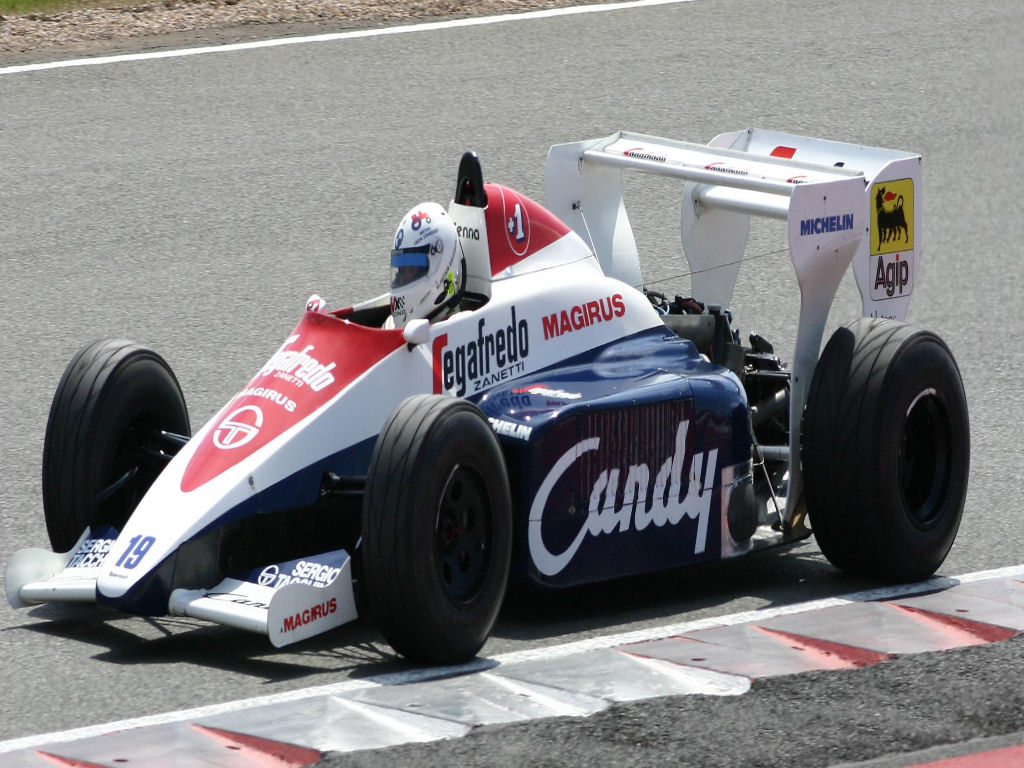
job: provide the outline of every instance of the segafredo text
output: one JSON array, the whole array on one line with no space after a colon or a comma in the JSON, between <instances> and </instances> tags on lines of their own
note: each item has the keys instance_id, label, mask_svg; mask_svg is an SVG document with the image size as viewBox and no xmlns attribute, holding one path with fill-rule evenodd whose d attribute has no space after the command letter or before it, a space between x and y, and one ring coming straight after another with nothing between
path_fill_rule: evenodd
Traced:
<instances>
[{"instance_id":1,"label":"segafredo text","mask_svg":"<svg viewBox=\"0 0 1024 768\"><path fill-rule=\"evenodd\" d=\"M571 562L587 536L625 534L631 529L642 531L652 524L657 527L680 524L684 517L697 521L694 554L705 552L711 500L717 463L717 449L693 455L688 482L683 484L682 470L686 462L686 440L689 422L685 420L678 425L673 455L664 460L654 479L654 485L650 484L651 469L645 462L626 467L621 506L615 506L621 469L617 467L604 468L593 483L587 516L574 539L564 551L557 553L549 551L542 538L543 516L550 494L561 477L586 453L598 450L602 438L593 437L578 442L557 460L541 484L531 507L528 534L529 549L533 562L542 574L552 576L560 572Z\"/></svg>"},{"instance_id":2,"label":"segafredo text","mask_svg":"<svg viewBox=\"0 0 1024 768\"><path fill-rule=\"evenodd\" d=\"M331 372L337 365L333 362L325 365L309 353L314 350L314 345L307 345L300 350L287 348L301 337L297 334L289 337L278 352L273 355L260 371L260 375L267 375L273 373L276 377L287 381L298 386L308 385L313 391L319 392L334 382L334 377Z\"/></svg>"},{"instance_id":3,"label":"segafredo text","mask_svg":"<svg viewBox=\"0 0 1024 768\"><path fill-rule=\"evenodd\" d=\"M476 337L458 345L448 345L448 334L441 334L434 340L433 351L436 381L443 389L461 397L468 391L479 392L502 381L508 380L525 371L525 359L529 354L529 326L527 320L516 317L516 309L513 305L510 309L511 319L506 325L488 326L484 317L478 320ZM437 394L441 391L435 387Z\"/></svg>"}]
</instances>

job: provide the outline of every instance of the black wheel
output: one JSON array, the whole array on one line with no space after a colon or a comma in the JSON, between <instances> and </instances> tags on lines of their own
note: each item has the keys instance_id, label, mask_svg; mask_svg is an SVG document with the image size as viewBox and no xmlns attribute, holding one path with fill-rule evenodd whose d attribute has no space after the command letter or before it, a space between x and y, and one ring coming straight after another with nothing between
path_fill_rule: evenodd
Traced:
<instances>
[{"instance_id":1,"label":"black wheel","mask_svg":"<svg viewBox=\"0 0 1024 768\"><path fill-rule=\"evenodd\" d=\"M165 361L155 352L126 340L98 340L79 351L68 365L54 395L47 424L43 450L42 487L45 519L50 540L55 552L69 551L87 526L105 524L121 528L146 491L181 444L173 436L187 436L190 432L187 410L179 384Z\"/></svg>"},{"instance_id":2,"label":"black wheel","mask_svg":"<svg viewBox=\"0 0 1024 768\"><path fill-rule=\"evenodd\" d=\"M438 664L457 663L473 657L485 643L501 606L507 581L511 552L512 522L509 482L499 443L479 409L467 401L443 396L423 395L405 399L392 414L378 438L371 459L362 511L362 587L371 614L390 645L400 654L417 661Z\"/></svg>"},{"instance_id":3,"label":"black wheel","mask_svg":"<svg viewBox=\"0 0 1024 768\"><path fill-rule=\"evenodd\" d=\"M830 562L844 570L866 576L901 581L924 579L934 573L946 557L959 527L968 484L970 441L967 405L959 370L946 344L933 333L893 321L864 318L836 331L822 353L813 377L804 414L802 456L807 506L817 543Z\"/></svg>"}]
</instances>

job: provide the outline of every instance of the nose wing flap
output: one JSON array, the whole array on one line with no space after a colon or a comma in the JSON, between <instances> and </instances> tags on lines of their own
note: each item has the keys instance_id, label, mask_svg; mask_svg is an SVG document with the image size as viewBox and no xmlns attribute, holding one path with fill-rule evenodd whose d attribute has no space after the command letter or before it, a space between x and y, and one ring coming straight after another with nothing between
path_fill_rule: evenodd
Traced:
<instances>
[{"instance_id":1,"label":"nose wing flap","mask_svg":"<svg viewBox=\"0 0 1024 768\"><path fill-rule=\"evenodd\" d=\"M9 604L15 608L50 602L95 602L97 577L101 568L117 538L117 531L107 526L95 529L87 528L73 548L64 554L37 548L29 548L18 551L9 560L5 576L5 590Z\"/></svg>"},{"instance_id":2,"label":"nose wing flap","mask_svg":"<svg viewBox=\"0 0 1024 768\"><path fill-rule=\"evenodd\" d=\"M281 647L322 633L355 619L357 615L352 587L351 558L345 550L337 550L308 558L269 565L240 577L229 577L210 589L177 589L172 592L168 608L170 614L201 619L268 636L274 647Z\"/></svg>"}]
</instances>

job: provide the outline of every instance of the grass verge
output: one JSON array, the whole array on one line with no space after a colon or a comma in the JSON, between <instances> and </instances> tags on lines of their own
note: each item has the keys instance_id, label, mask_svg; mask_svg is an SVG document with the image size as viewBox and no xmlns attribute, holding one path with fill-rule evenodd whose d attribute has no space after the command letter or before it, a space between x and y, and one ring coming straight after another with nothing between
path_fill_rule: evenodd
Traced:
<instances>
[{"instance_id":1,"label":"grass verge","mask_svg":"<svg viewBox=\"0 0 1024 768\"><path fill-rule=\"evenodd\" d=\"M146 0L0 0L0 16L15 15L41 14L46 15L91 8L111 8L126 7L143 4Z\"/></svg>"}]
</instances>

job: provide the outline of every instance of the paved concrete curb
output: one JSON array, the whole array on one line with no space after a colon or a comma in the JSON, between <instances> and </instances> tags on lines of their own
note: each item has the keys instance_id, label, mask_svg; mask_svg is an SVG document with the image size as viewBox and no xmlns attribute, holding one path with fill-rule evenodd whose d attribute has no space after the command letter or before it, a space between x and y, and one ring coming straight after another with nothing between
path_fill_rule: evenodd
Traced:
<instances>
[{"instance_id":1,"label":"paved concrete curb","mask_svg":"<svg viewBox=\"0 0 1024 768\"><path fill-rule=\"evenodd\" d=\"M759 678L818 670L858 668L897 656L995 642L1024 633L1024 566L957 578L936 578L920 584L711 619L480 660L458 667L408 672L162 716L0 744L0 766L163 766L172 752L178 761L231 768L261 764L295 766L316 764L325 752L346 752L463 736L475 727L562 716L587 716L618 702L679 695L741 695Z\"/></svg>"}]
</instances>

